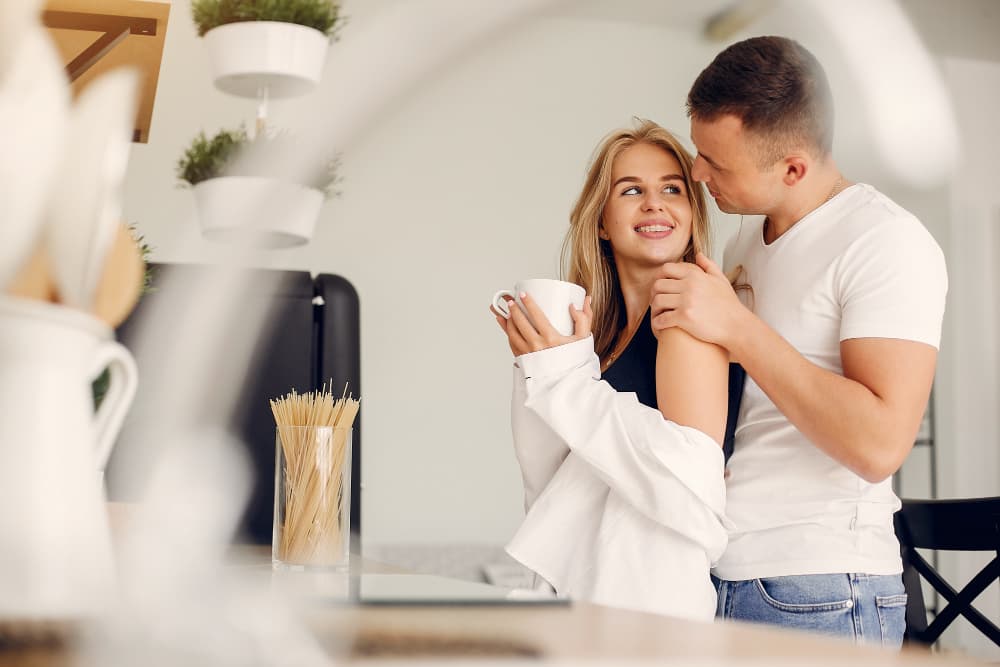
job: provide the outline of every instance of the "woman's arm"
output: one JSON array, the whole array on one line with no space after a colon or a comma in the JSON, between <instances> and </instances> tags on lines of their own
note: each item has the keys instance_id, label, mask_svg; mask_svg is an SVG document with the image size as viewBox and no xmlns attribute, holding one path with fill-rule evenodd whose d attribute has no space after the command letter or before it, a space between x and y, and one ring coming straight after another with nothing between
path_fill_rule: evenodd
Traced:
<instances>
[{"instance_id":1,"label":"woman's arm","mask_svg":"<svg viewBox=\"0 0 1000 667\"><path fill-rule=\"evenodd\" d=\"M692 427L704 432L721 446L724 438L727 413L728 385L728 355L724 348L698 340L680 328L670 328L659 333L656 363L656 387L658 407L664 418L681 425Z\"/></svg>"},{"instance_id":2,"label":"woman's arm","mask_svg":"<svg viewBox=\"0 0 1000 667\"><path fill-rule=\"evenodd\" d=\"M525 405L601 479L637 511L702 545L714 561L726 543L724 511L723 457L721 449L703 431L665 420L659 411L641 404L634 393L619 393L601 378L599 362L589 335L591 316L588 298L583 311L572 311L577 335L584 331L588 339L570 340L555 331L530 299L522 298L529 312L540 324L540 331L535 329L518 309L512 309L511 321L497 322L507 332L519 366L524 370ZM723 370L723 422L724 426L726 374Z\"/></svg>"},{"instance_id":3,"label":"woman's arm","mask_svg":"<svg viewBox=\"0 0 1000 667\"><path fill-rule=\"evenodd\" d=\"M525 511L527 512L555 474L569 452L567 445L544 421L526 407L527 394L525 386L525 375L520 365L515 360L511 406L511 424L515 454L521 469L524 492ZM574 323L574 335L563 336L553 329L544 314L539 310L528 295L522 298L547 335L543 339L518 307L512 307L510 320L491 306L499 327L507 335L511 350L516 357L532 350L561 348L552 355L571 366L584 364L593 353L593 340L590 334L591 311L589 295L585 299L583 311L569 306ZM525 339L526 334L532 340L531 346Z\"/></svg>"},{"instance_id":4,"label":"woman's arm","mask_svg":"<svg viewBox=\"0 0 1000 667\"><path fill-rule=\"evenodd\" d=\"M591 351L585 364L569 352L577 343L519 356L518 361L525 373L526 407L533 412L610 488L640 513L704 546L713 559L725 544L725 487L723 481L723 456L721 448L702 431L666 420L658 410L641 404L633 392L618 392L601 379L598 358Z\"/></svg>"},{"instance_id":5,"label":"woman's arm","mask_svg":"<svg viewBox=\"0 0 1000 667\"><path fill-rule=\"evenodd\" d=\"M527 398L524 373L516 364L513 370L513 385L511 401L511 425L515 454L521 470L524 493L524 507L526 513L552 478L569 452L567 445L534 413L524 405ZM580 347L580 354L586 356L589 351L586 347Z\"/></svg>"}]
</instances>

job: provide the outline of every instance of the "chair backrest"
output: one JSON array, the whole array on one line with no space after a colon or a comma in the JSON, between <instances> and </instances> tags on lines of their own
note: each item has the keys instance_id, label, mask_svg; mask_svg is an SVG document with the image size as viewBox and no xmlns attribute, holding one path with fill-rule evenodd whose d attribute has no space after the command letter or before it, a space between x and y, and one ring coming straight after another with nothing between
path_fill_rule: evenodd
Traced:
<instances>
[{"instance_id":1,"label":"chair backrest","mask_svg":"<svg viewBox=\"0 0 1000 667\"><path fill-rule=\"evenodd\" d=\"M251 496L239 526L238 540L264 544L271 542L274 492L275 428L268 401L295 389L300 392L318 389L331 381L336 392L347 384L352 394L361 397L359 299L352 285L342 277L322 273L314 279L308 272L247 269L239 271L239 285L250 288L242 290L239 313L268 313L247 365L240 392L226 429L245 444L256 476ZM134 471L136 462L149 454L143 449L144 429L156 421L156 407L150 387L157 387L172 354L184 354L170 348L169 335L156 337L155 345L137 345L143 323L142 314L163 300L191 296L191 289L214 289L215 275L210 267L190 264L152 264L153 290L143 297L135 311L117 331L118 339L135 353L140 376L139 389L108 467L108 494L111 499L130 500L141 490L128 485L141 483L142 479L119 479L114 472L118 464ZM354 423L352 458L351 548L360 554L361 498L361 413ZM243 337L247 325L239 316L217 322L227 336Z\"/></svg>"},{"instance_id":2,"label":"chair backrest","mask_svg":"<svg viewBox=\"0 0 1000 667\"><path fill-rule=\"evenodd\" d=\"M988 498L935 500L902 499L902 508L895 516L895 529L900 542L904 569L903 579L908 597L906 616L906 637L908 641L930 644L936 642L947 627L961 615L996 644L1000 646L1000 629L973 606L975 599L994 581L1000 579L1000 497ZM991 552L994 558L960 590L956 591L916 549L943 551L974 551ZM928 624L921 579L927 581L947 603Z\"/></svg>"}]
</instances>

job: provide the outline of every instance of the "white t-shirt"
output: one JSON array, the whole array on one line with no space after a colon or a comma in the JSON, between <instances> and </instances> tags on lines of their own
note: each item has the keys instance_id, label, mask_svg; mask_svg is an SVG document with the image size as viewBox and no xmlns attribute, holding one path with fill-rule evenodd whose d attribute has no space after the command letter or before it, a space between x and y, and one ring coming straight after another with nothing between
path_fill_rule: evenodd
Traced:
<instances>
[{"instance_id":1,"label":"white t-shirt","mask_svg":"<svg viewBox=\"0 0 1000 667\"><path fill-rule=\"evenodd\" d=\"M763 243L762 218L744 226L726 249L725 269L742 264L753 294L741 293L744 303L811 362L831 372L843 374L839 345L844 339L878 337L917 341L938 347L948 281L942 251L918 219L867 184L855 184L810 213L770 245ZM749 376L746 382L736 433L734 452L727 466L727 515L733 525L729 545L713 572L722 579L737 580L788 575L836 573L898 574L902 568L891 516L900 506L889 479L872 485L827 455L797 430Z\"/></svg>"}]
</instances>

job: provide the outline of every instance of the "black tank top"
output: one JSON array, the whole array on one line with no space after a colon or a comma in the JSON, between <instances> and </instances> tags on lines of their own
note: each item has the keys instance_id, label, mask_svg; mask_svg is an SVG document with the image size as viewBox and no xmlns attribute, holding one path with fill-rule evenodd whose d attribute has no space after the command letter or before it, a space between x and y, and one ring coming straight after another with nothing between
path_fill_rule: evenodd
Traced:
<instances>
[{"instance_id":1,"label":"black tank top","mask_svg":"<svg viewBox=\"0 0 1000 667\"><path fill-rule=\"evenodd\" d=\"M651 324L651 312L648 308L643 319L629 344L621 354L601 376L618 392L634 392L641 403L651 408L658 409L655 378L656 355L658 342L652 331ZM732 362L729 366L728 390L728 406L724 445L724 453L727 460L732 453L733 441L745 379L745 370L738 364Z\"/></svg>"},{"instance_id":2,"label":"black tank top","mask_svg":"<svg viewBox=\"0 0 1000 667\"><path fill-rule=\"evenodd\" d=\"M655 377L655 367L658 342L651 329L651 312L648 308L642 321L629 344L621 354L604 372L602 376L617 392L635 392L640 402L649 407L657 409Z\"/></svg>"}]
</instances>

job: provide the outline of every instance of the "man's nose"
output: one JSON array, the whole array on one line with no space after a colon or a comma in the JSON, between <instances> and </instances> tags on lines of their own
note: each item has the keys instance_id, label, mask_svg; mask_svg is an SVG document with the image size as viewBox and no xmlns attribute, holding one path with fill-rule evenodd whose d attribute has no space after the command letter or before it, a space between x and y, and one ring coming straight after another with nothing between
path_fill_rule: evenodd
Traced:
<instances>
[{"instance_id":1,"label":"man's nose","mask_svg":"<svg viewBox=\"0 0 1000 667\"><path fill-rule=\"evenodd\" d=\"M707 182L709 179L709 171L707 167L707 164L704 159L700 155L696 155L691 170L692 179L699 182Z\"/></svg>"}]
</instances>

